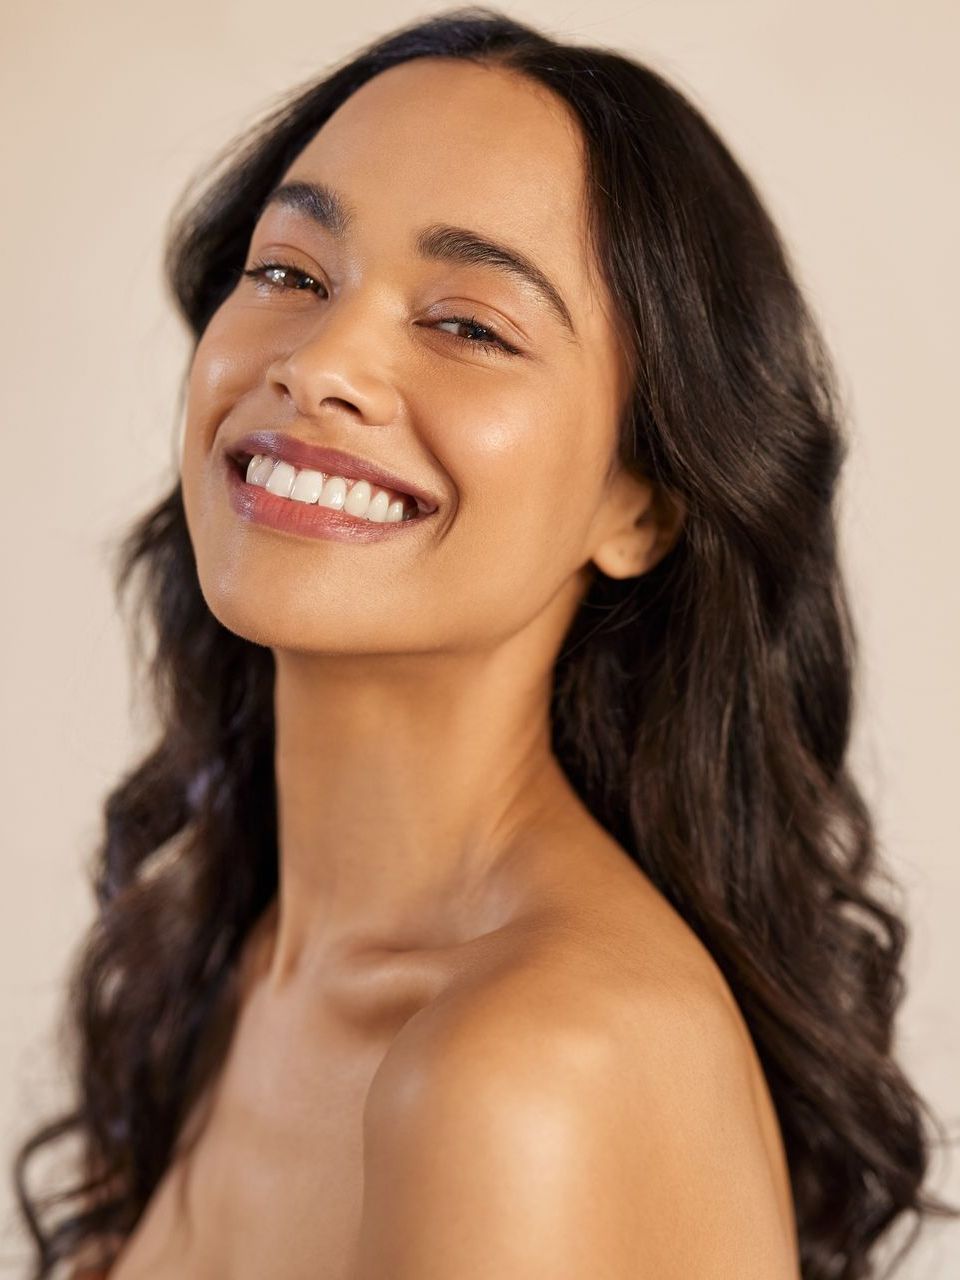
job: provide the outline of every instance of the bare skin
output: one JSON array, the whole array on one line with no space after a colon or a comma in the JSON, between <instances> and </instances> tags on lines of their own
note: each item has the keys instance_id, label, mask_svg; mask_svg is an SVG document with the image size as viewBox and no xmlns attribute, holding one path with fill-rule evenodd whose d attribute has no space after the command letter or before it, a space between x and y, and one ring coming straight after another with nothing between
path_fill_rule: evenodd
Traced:
<instances>
[{"instance_id":1,"label":"bare skin","mask_svg":"<svg viewBox=\"0 0 960 1280\"><path fill-rule=\"evenodd\" d=\"M687 1009L707 1009L708 1040L691 1045L691 1060L716 1043L737 1138L729 1142L730 1165L755 1214L746 1231L719 1209L699 1241L664 1231L664 1185L643 1165L591 1166L591 1187L608 1204L581 1270L567 1250L562 1273L550 1262L548 1232L532 1251L544 1267L517 1270L525 1279L688 1275L795 1280L792 1211L782 1146L763 1076L738 1011L717 967L686 925L584 808L550 751L548 711L552 665L594 567L619 578L645 572L673 545L683 513L643 479L607 469L628 378L607 295L585 246L581 142L563 104L509 73L430 58L395 68L359 89L295 159L285 179L329 183L357 210L342 240L288 209L269 207L256 227L247 259L280 257L323 283L324 290L266 294L243 280L211 320L191 369L181 478L204 598L224 625L274 650L280 892L249 940L237 977L238 1004L222 1067L184 1126L180 1150L116 1265L110 1280L325 1277L329 1280L475 1280L485 1273L468 1241L446 1235L467 1219L508 1258L517 1246L482 1194L459 1205L452 1180L434 1189L400 1135L406 1117L453 1154L452 1168L499 1176L514 1154L468 1140L459 1150L439 1099L503 1076L552 1078L554 1042L603 1058L604 1073L584 1078L573 1109L588 1117L595 1097L618 1094L628 1115L688 1114L690 1098L668 1052ZM299 537L242 521L227 502L220 449L263 425L374 460L438 495L440 509L411 536L360 545ZM412 253L411 235L435 221L468 227L518 248L545 271L568 303L575 338L529 289L485 267L424 262ZM455 340L454 314L471 315L518 347L520 355L487 354ZM545 1181L531 1212L553 1213ZM441 1269L443 1249L457 1255L459 1270ZM730 1250L729 1270L704 1267Z\"/></svg>"},{"instance_id":2,"label":"bare skin","mask_svg":"<svg viewBox=\"0 0 960 1280\"><path fill-rule=\"evenodd\" d=\"M592 843L553 868L554 887L546 910L514 921L501 934L430 952L405 952L392 962L358 966L305 1009L301 1003L282 1010L269 1000L267 977L276 924L273 910L251 938L241 969L239 1009L224 1066L183 1127L180 1158L176 1157L109 1280L145 1277L296 1277L313 1275L319 1259L331 1280L355 1280L363 1214L364 1173L373 1152L362 1140L373 1086L394 1096L401 1077L453 1028L474 1031L485 1071L495 1068L494 1042L485 1031L491 1017L508 1024L518 1008L529 1023L530 1005L545 1008L544 1028L582 1033L617 1018L625 1108L633 1064L657 1051L661 1002L678 1019L704 999L729 1020L750 1092L748 1101L730 1092L730 1115L751 1146L750 1159L730 1162L756 1182L750 1231L770 1236L780 1259L765 1275L797 1276L789 1183L776 1120L751 1042L712 962L683 922L614 847L594 832ZM655 1263L658 1253L685 1267L672 1230L661 1240L654 1236L664 1218L660 1173L642 1210L643 1178L632 1188L634 1220ZM643 1009L652 995L642 1036L621 1016L624 1008ZM599 1247L592 1258L598 1274L618 1275L610 1255ZM603 947L596 945L597 918L604 920ZM677 1080L677 1106L685 1105L685 1092ZM385 1257L382 1275L399 1274ZM645 1107L663 1110L663 1100L651 1098Z\"/></svg>"}]
</instances>

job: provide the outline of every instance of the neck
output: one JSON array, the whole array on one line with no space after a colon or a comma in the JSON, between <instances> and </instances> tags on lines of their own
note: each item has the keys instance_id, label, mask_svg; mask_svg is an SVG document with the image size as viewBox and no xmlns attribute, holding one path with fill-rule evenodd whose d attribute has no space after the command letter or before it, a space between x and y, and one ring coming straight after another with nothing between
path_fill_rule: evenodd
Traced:
<instances>
[{"instance_id":1,"label":"neck","mask_svg":"<svg viewBox=\"0 0 960 1280\"><path fill-rule=\"evenodd\" d=\"M511 872L524 857L533 833L568 806L572 792L551 750L549 728L550 670L530 680L530 669L502 648L492 653L336 656L276 652L275 706L279 881L269 982L276 988L333 953L365 946L407 949L456 942L492 927L512 909Z\"/></svg>"}]
</instances>

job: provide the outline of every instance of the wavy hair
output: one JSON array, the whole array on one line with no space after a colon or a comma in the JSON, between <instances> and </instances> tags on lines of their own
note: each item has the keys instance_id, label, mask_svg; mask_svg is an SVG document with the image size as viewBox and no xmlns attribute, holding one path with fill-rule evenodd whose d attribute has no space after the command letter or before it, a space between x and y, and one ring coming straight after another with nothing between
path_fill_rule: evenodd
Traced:
<instances>
[{"instance_id":1,"label":"wavy hair","mask_svg":"<svg viewBox=\"0 0 960 1280\"><path fill-rule=\"evenodd\" d=\"M234 142L186 191L171 218L165 265L173 297L195 340L237 282L261 203L315 132L358 87L392 65L431 55L505 67L552 90L579 119L586 147L590 242L616 305L635 372L616 448L621 462L682 498L687 514L678 542L649 573L621 581L596 572L558 654L550 709L554 751L586 806L687 921L722 969L749 1026L777 1109L792 1180L803 1280L855 1280L876 1275L876 1245L901 1215L912 1213L915 1227L895 1261L913 1244L924 1216L960 1216L924 1189L937 1119L894 1059L893 1040L907 931L893 878L880 864L872 816L847 766L857 643L838 557L835 502L847 447L837 375L777 231L754 186L698 108L654 70L614 50L560 42L485 5L453 9L395 30L283 99ZM118 550L116 585L121 604L132 586L149 634L145 660L158 714L155 744L105 798L103 839L88 869L98 912L72 963L62 1023L76 1105L21 1142L12 1173L21 1210L36 1247L35 1280L84 1247L112 1262L165 1171L190 1104L218 1067L218 1053L202 1049L248 932L278 889L271 652L222 627L202 598L179 482L126 533ZM54 1195L28 1192L25 1165L38 1149L73 1132L81 1142L75 1182Z\"/></svg>"}]
</instances>

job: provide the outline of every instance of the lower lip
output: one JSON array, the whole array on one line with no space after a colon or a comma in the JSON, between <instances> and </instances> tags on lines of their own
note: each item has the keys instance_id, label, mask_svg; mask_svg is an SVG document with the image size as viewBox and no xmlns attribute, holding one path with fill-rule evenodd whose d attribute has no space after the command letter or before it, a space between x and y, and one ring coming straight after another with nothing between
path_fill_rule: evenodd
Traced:
<instances>
[{"instance_id":1,"label":"lower lip","mask_svg":"<svg viewBox=\"0 0 960 1280\"><path fill-rule=\"evenodd\" d=\"M280 531L308 537L349 542L365 542L394 537L421 525L429 516L423 515L401 521L377 522L313 503L302 502L274 495L261 486L248 483L232 459L224 458L231 506L242 518Z\"/></svg>"}]
</instances>

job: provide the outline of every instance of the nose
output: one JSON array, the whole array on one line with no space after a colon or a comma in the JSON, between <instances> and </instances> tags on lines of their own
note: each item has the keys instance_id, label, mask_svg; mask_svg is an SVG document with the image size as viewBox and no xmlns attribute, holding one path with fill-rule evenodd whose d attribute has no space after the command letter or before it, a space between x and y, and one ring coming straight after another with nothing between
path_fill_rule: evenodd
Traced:
<instances>
[{"instance_id":1,"label":"nose","mask_svg":"<svg viewBox=\"0 0 960 1280\"><path fill-rule=\"evenodd\" d=\"M341 412L345 408L364 422L373 425L387 425L397 420L401 409L401 398L384 365L384 342L372 338L378 327L360 315L362 308L355 297L351 306L344 301L327 305L324 315L310 325L309 332L299 331L297 339L268 365L267 383L280 394L289 396L299 416L315 420L331 408Z\"/></svg>"}]
</instances>

